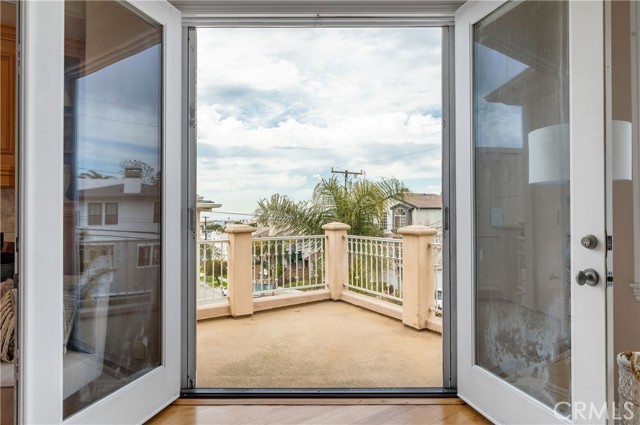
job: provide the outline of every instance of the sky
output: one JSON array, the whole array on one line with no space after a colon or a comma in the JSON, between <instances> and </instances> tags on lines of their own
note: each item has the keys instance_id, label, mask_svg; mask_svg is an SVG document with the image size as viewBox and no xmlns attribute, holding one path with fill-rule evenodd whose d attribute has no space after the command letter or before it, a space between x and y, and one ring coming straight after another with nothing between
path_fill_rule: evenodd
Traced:
<instances>
[{"instance_id":1,"label":"sky","mask_svg":"<svg viewBox=\"0 0 640 425\"><path fill-rule=\"evenodd\" d=\"M90 170L116 178L122 178L121 161L127 159L136 159L145 162L159 171L161 132L160 110L161 46L158 44L107 66L97 71L77 79L77 88L75 109L77 146L77 175Z\"/></svg>"},{"instance_id":2,"label":"sky","mask_svg":"<svg viewBox=\"0 0 640 425\"><path fill-rule=\"evenodd\" d=\"M441 30L437 28L265 28L243 29L203 28L197 30L197 106L198 194L223 205L213 219L248 218L255 210L257 201L276 193L285 194L298 201L309 199L318 179L331 177L331 169L364 171L367 179L397 177L414 192L441 193Z\"/></svg>"}]
</instances>

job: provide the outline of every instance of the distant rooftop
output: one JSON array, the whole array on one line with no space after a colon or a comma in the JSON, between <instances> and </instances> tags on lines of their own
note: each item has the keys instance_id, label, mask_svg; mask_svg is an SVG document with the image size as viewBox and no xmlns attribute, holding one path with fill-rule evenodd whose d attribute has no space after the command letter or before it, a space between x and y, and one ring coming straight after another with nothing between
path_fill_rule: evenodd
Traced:
<instances>
[{"instance_id":1,"label":"distant rooftop","mask_svg":"<svg viewBox=\"0 0 640 425\"><path fill-rule=\"evenodd\" d=\"M442 208L442 196L438 194L416 193L407 193L403 196L403 200L402 202L413 207L418 208L429 208L438 209Z\"/></svg>"}]
</instances>

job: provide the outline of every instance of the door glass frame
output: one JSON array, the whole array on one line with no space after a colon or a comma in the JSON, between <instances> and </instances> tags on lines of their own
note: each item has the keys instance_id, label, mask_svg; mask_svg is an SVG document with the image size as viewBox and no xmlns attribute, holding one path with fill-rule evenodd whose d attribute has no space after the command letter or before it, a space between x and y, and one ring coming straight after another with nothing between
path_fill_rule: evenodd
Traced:
<instances>
[{"instance_id":1,"label":"door glass frame","mask_svg":"<svg viewBox=\"0 0 640 425\"><path fill-rule=\"evenodd\" d=\"M285 397L326 397L435 396L455 396L457 383L457 361L455 237L455 152L454 45L453 15L415 13L415 17L399 17L390 12L396 7L393 2L383 5L387 10L374 18L342 18L276 17L277 7L265 3L271 14L260 18L252 17L252 6L238 6L237 15L213 18L204 16L183 19L182 39L183 47L183 78L182 118L183 138L182 161L188 172L184 173L183 182L185 189L181 205L187 214L183 219L182 252L183 277L187 283L182 289L182 359L181 382L183 397L233 396L244 397L280 396ZM197 224L195 218L197 184L196 167L197 163L196 136L197 125L196 114L196 78L197 48L196 28L217 28L330 27L370 27L374 28L395 27L440 27L442 32L442 152L443 232L443 310L449 312L443 316L442 342L443 346L443 384L441 388L388 388L365 391L361 389L250 389L218 389L196 388L196 336L197 310L195 280L196 251L195 246Z\"/></svg>"},{"instance_id":2,"label":"door glass frame","mask_svg":"<svg viewBox=\"0 0 640 425\"><path fill-rule=\"evenodd\" d=\"M606 272L605 229L605 163L604 18L603 2L570 2L569 11L571 188L571 256L572 274L587 267L596 269L601 277L601 285L587 288L579 287L571 278L572 392L572 418L578 423L593 423L580 410L581 402L601 411L607 399L606 296L606 283L602 283ZM551 409L477 365L475 357L475 249L472 237L475 233L474 190L475 178L473 146L472 101L473 26L499 8L506 0L469 2L456 12L456 118L457 212L458 238L457 243L458 295L458 307L460 311L470 312L469 316L459 316L458 339L458 372L459 396L485 416L496 423L567 423L568 419L554 413ZM580 237L590 233L595 234L600 243L595 250L584 249L580 244ZM601 200L586 214L577 214L576 205L585 206L595 197ZM593 165L593 170L584 169L586 165ZM602 163L593 163L602 158Z\"/></svg>"},{"instance_id":3,"label":"door glass frame","mask_svg":"<svg viewBox=\"0 0 640 425\"><path fill-rule=\"evenodd\" d=\"M19 379L18 412L21 423L132 423L143 422L178 397L180 360L179 335L180 305L172 301L179 298L180 267L178 245L163 244L162 309L162 356L161 365L135 381L63 420L63 379L62 320L51 319L63 316L63 265L62 261L63 185L63 166L64 2L21 2L20 26L21 56L19 127L19 237L21 289L19 312L19 330L21 365ZM129 0L127 5L163 25L163 81L162 85L163 161L163 237L168 241L180 239L180 179L182 163L169 160L180 155L179 101L180 97L180 12L165 1Z\"/></svg>"}]
</instances>

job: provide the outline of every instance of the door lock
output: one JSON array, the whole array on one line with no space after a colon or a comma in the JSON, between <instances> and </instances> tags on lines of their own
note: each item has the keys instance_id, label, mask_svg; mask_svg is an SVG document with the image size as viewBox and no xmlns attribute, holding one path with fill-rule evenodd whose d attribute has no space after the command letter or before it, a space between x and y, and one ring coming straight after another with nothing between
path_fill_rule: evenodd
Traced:
<instances>
[{"instance_id":1,"label":"door lock","mask_svg":"<svg viewBox=\"0 0 640 425\"><path fill-rule=\"evenodd\" d=\"M598 272L593 269L589 268L579 272L578 273L575 278L576 282L581 286L586 285L590 286L594 286L598 284L600 280Z\"/></svg>"},{"instance_id":2,"label":"door lock","mask_svg":"<svg viewBox=\"0 0 640 425\"><path fill-rule=\"evenodd\" d=\"M598 240L597 239L594 235L590 234L588 234L581 239L581 245L586 248L588 249L592 249L596 248L598 244Z\"/></svg>"}]
</instances>

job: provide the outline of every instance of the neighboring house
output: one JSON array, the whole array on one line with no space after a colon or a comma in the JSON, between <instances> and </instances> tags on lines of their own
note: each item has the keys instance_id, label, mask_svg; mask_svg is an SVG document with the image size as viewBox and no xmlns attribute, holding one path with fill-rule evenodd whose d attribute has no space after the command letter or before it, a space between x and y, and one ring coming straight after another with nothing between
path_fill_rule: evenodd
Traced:
<instances>
[{"instance_id":1,"label":"neighboring house","mask_svg":"<svg viewBox=\"0 0 640 425\"><path fill-rule=\"evenodd\" d=\"M159 230L161 221L160 196L158 185L144 184L137 170L126 169L124 179L78 179L79 215L78 219L77 238L80 248L79 268L82 272L100 257L102 264L108 264L115 269L110 291L112 295L127 295L140 294L151 291L150 285L156 284L161 262L161 238Z\"/></svg>"},{"instance_id":2,"label":"neighboring house","mask_svg":"<svg viewBox=\"0 0 640 425\"><path fill-rule=\"evenodd\" d=\"M440 230L442 227L442 196L437 194L417 193L408 193L404 195L402 200L391 204L385 214L383 222L383 230L387 233L396 233L399 228L405 227L411 225L422 225Z\"/></svg>"},{"instance_id":3,"label":"neighboring house","mask_svg":"<svg viewBox=\"0 0 640 425\"><path fill-rule=\"evenodd\" d=\"M395 236L400 228L412 225L421 225L437 229L438 233L435 238L436 243L440 243L442 239L442 195L426 193L406 193L401 201L397 201L391 204L385 214L383 221L383 232L389 236ZM441 246L434 249L434 269L436 277L436 290L434 296L436 300L436 308L442 309L443 272L442 251Z\"/></svg>"}]
</instances>

